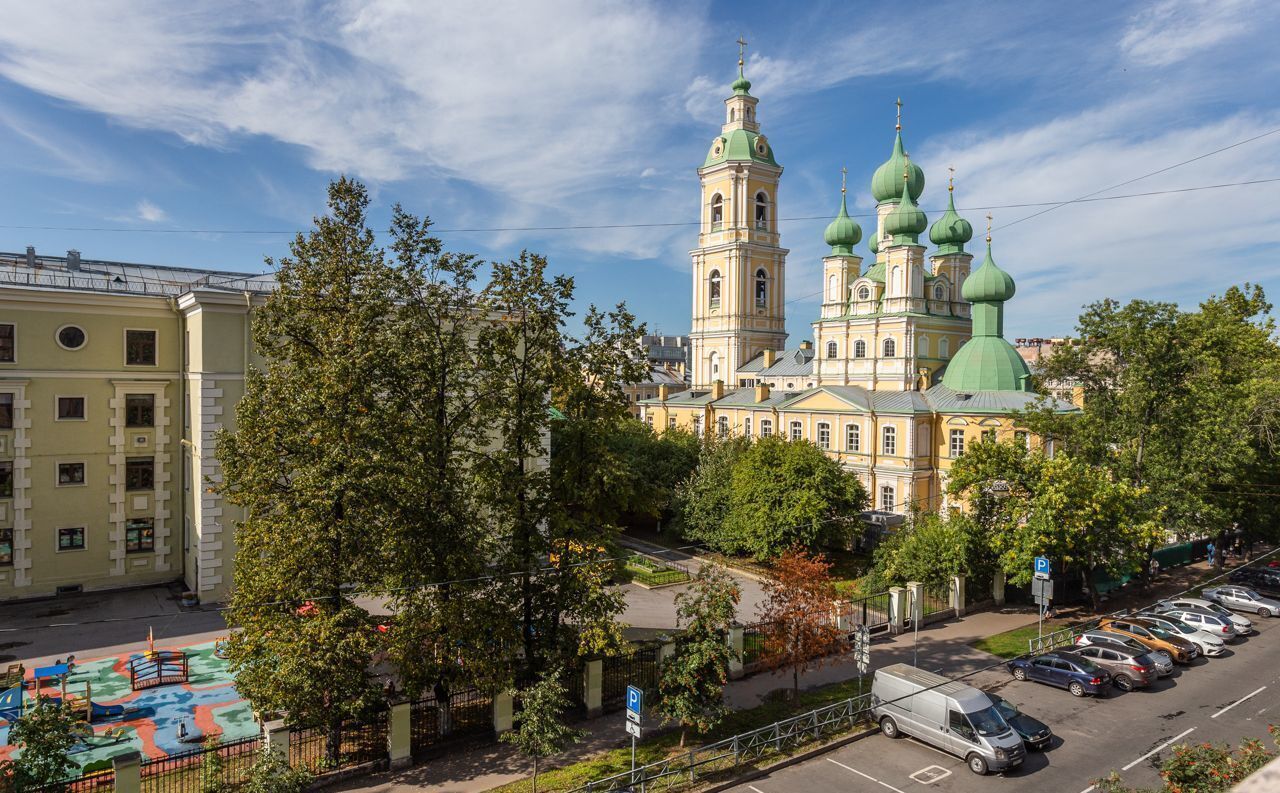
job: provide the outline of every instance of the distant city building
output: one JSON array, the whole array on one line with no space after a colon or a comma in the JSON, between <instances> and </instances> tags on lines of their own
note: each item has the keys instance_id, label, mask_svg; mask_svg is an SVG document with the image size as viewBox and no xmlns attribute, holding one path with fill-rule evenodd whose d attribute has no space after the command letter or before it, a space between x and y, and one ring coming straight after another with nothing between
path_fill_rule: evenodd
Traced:
<instances>
[{"instance_id":1,"label":"distant city building","mask_svg":"<svg viewBox=\"0 0 1280 793\"><path fill-rule=\"evenodd\" d=\"M666 366L678 371L682 377L687 370L690 344L688 336L645 335L641 337L640 342L649 363L655 366Z\"/></svg>"},{"instance_id":2,"label":"distant city building","mask_svg":"<svg viewBox=\"0 0 1280 793\"><path fill-rule=\"evenodd\" d=\"M1038 376L1042 374L1042 364L1058 349L1072 343L1070 338L1019 338L1014 340L1014 347L1027 363L1032 372ZM1072 403L1079 407L1083 407L1083 392L1078 382L1042 379L1041 387L1047 393L1052 394L1058 398Z\"/></svg>"}]
</instances>

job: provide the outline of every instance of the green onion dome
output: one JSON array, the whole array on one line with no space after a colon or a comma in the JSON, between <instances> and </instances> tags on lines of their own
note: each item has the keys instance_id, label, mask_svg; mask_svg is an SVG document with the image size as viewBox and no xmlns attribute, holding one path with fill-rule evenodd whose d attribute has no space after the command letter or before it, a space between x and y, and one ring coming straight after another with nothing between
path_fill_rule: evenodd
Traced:
<instances>
[{"instance_id":1,"label":"green onion dome","mask_svg":"<svg viewBox=\"0 0 1280 793\"><path fill-rule=\"evenodd\" d=\"M962 298L972 303L985 302L1004 302L1012 299L1015 293L1015 284L1011 276L996 265L992 258L990 241L988 239L986 255L980 267L974 271L965 279L961 291Z\"/></svg>"},{"instance_id":2,"label":"green onion dome","mask_svg":"<svg viewBox=\"0 0 1280 793\"><path fill-rule=\"evenodd\" d=\"M947 210L931 227L929 233L929 240L938 246L939 254L964 253L964 244L972 240L973 230L971 224L966 220L958 215L955 209L953 192L949 191L949 202Z\"/></svg>"},{"instance_id":3,"label":"green onion dome","mask_svg":"<svg viewBox=\"0 0 1280 793\"><path fill-rule=\"evenodd\" d=\"M905 244L917 244L919 234L926 230L928 223L926 215L915 203L910 188L901 192L901 199L896 207L885 217L884 224L885 231L892 237L892 244L898 245ZM900 180L909 187L909 177Z\"/></svg>"},{"instance_id":4,"label":"green onion dome","mask_svg":"<svg viewBox=\"0 0 1280 793\"><path fill-rule=\"evenodd\" d=\"M737 79L730 85L735 95L747 95L752 84L745 76L743 72L743 64L741 60L739 62L739 74Z\"/></svg>"},{"instance_id":5,"label":"green onion dome","mask_svg":"<svg viewBox=\"0 0 1280 793\"><path fill-rule=\"evenodd\" d=\"M841 204L838 215L827 227L824 234L824 241L831 246L832 255L853 255L853 248L861 239L862 231L858 223L848 215L845 196L842 194Z\"/></svg>"},{"instance_id":6,"label":"green onion dome","mask_svg":"<svg viewBox=\"0 0 1280 793\"><path fill-rule=\"evenodd\" d=\"M879 251L879 238L877 234L872 234L868 240L868 247L873 256L878 255Z\"/></svg>"},{"instance_id":7,"label":"green onion dome","mask_svg":"<svg viewBox=\"0 0 1280 793\"><path fill-rule=\"evenodd\" d=\"M899 200L902 194L904 169L909 170L908 188L913 200L917 200L924 189L925 181L922 169L908 159L903 146L900 130L896 135L891 157L874 172L871 184L872 195L878 203Z\"/></svg>"}]
</instances>

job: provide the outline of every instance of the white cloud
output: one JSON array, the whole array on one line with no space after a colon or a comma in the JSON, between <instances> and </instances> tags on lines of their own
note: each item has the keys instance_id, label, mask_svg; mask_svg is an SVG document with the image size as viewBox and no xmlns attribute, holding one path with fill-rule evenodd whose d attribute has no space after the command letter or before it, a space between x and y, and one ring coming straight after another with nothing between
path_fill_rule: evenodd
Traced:
<instances>
[{"instance_id":1,"label":"white cloud","mask_svg":"<svg viewBox=\"0 0 1280 793\"><path fill-rule=\"evenodd\" d=\"M1224 43L1248 30L1258 4L1252 0L1163 0L1144 9L1133 16L1119 43L1121 48L1130 59L1141 65L1159 67L1174 64L1204 50Z\"/></svg>"},{"instance_id":2,"label":"white cloud","mask_svg":"<svg viewBox=\"0 0 1280 793\"><path fill-rule=\"evenodd\" d=\"M136 209L137 219L147 223L157 223L165 220L169 217L163 209L147 199L143 199L138 202Z\"/></svg>"}]
</instances>

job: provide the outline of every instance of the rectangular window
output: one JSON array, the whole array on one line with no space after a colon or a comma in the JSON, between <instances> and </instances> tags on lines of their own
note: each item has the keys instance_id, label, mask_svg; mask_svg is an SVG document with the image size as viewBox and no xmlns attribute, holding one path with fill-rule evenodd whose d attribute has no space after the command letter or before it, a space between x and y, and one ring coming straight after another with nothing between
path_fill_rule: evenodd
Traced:
<instances>
[{"instance_id":1,"label":"rectangular window","mask_svg":"<svg viewBox=\"0 0 1280 793\"><path fill-rule=\"evenodd\" d=\"M819 423L817 426L818 444L819 448L824 449L830 449L830 425L826 423Z\"/></svg>"},{"instance_id":2,"label":"rectangular window","mask_svg":"<svg viewBox=\"0 0 1280 793\"><path fill-rule=\"evenodd\" d=\"M770 437L772 434L772 421L765 419L760 422L760 437Z\"/></svg>"},{"instance_id":3,"label":"rectangular window","mask_svg":"<svg viewBox=\"0 0 1280 793\"><path fill-rule=\"evenodd\" d=\"M13 429L14 405L14 393L0 393L0 429Z\"/></svg>"},{"instance_id":4,"label":"rectangular window","mask_svg":"<svg viewBox=\"0 0 1280 793\"><path fill-rule=\"evenodd\" d=\"M881 487L880 492L880 509L883 511L893 511L896 505L896 492L893 486L886 485Z\"/></svg>"},{"instance_id":5,"label":"rectangular window","mask_svg":"<svg viewBox=\"0 0 1280 793\"><path fill-rule=\"evenodd\" d=\"M891 426L883 427L882 442L882 454L890 456L896 455L896 428Z\"/></svg>"},{"instance_id":6,"label":"rectangular window","mask_svg":"<svg viewBox=\"0 0 1280 793\"><path fill-rule=\"evenodd\" d=\"M668 429L675 429L677 426L677 418L671 415L668 419Z\"/></svg>"},{"instance_id":7,"label":"rectangular window","mask_svg":"<svg viewBox=\"0 0 1280 793\"><path fill-rule=\"evenodd\" d=\"M790 423L790 439L793 441L798 441L802 439L803 433L802 423L798 421L794 421Z\"/></svg>"},{"instance_id":8,"label":"rectangular window","mask_svg":"<svg viewBox=\"0 0 1280 793\"><path fill-rule=\"evenodd\" d=\"M652 428L654 425L654 420L652 415L647 415L645 419L647 426Z\"/></svg>"},{"instance_id":9,"label":"rectangular window","mask_svg":"<svg viewBox=\"0 0 1280 793\"><path fill-rule=\"evenodd\" d=\"M154 404L155 398L153 394L127 394L126 399L125 415L127 427L154 427Z\"/></svg>"},{"instance_id":10,"label":"rectangular window","mask_svg":"<svg viewBox=\"0 0 1280 793\"><path fill-rule=\"evenodd\" d=\"M856 425L851 424L846 426L846 450L852 452L856 452L860 451L860 428Z\"/></svg>"},{"instance_id":11,"label":"rectangular window","mask_svg":"<svg viewBox=\"0 0 1280 793\"><path fill-rule=\"evenodd\" d=\"M748 437L748 438L752 436L752 419L748 417L744 419L744 437Z\"/></svg>"},{"instance_id":12,"label":"rectangular window","mask_svg":"<svg viewBox=\"0 0 1280 793\"><path fill-rule=\"evenodd\" d=\"M81 527L73 528L60 528L57 530L58 536L58 551L79 550L85 549L86 545L85 528Z\"/></svg>"},{"instance_id":13,"label":"rectangular window","mask_svg":"<svg viewBox=\"0 0 1280 793\"><path fill-rule=\"evenodd\" d=\"M57 420L83 420L86 418L85 409L85 397L69 397L59 396L57 399Z\"/></svg>"},{"instance_id":14,"label":"rectangular window","mask_svg":"<svg viewBox=\"0 0 1280 793\"><path fill-rule=\"evenodd\" d=\"M1016 443L1026 448L1030 448L1029 435L1027 431L1015 431L1014 435Z\"/></svg>"},{"instance_id":15,"label":"rectangular window","mask_svg":"<svg viewBox=\"0 0 1280 793\"><path fill-rule=\"evenodd\" d=\"M0 461L0 498L13 498L13 474L14 470L12 461Z\"/></svg>"},{"instance_id":16,"label":"rectangular window","mask_svg":"<svg viewBox=\"0 0 1280 793\"><path fill-rule=\"evenodd\" d=\"M729 434L729 424L727 416L722 416L717 418L717 434L719 438L727 438Z\"/></svg>"},{"instance_id":17,"label":"rectangular window","mask_svg":"<svg viewBox=\"0 0 1280 793\"><path fill-rule=\"evenodd\" d=\"M144 519L131 519L126 522L125 530L126 534L126 553L141 553L154 551L154 538L153 519L148 518Z\"/></svg>"},{"instance_id":18,"label":"rectangular window","mask_svg":"<svg viewBox=\"0 0 1280 793\"><path fill-rule=\"evenodd\" d=\"M126 365L141 366L155 366L157 361L157 332L153 330L126 330L125 344L126 352L125 361Z\"/></svg>"},{"instance_id":19,"label":"rectangular window","mask_svg":"<svg viewBox=\"0 0 1280 793\"><path fill-rule=\"evenodd\" d=\"M702 436L702 416L693 416L693 427L695 436L700 437Z\"/></svg>"},{"instance_id":20,"label":"rectangular window","mask_svg":"<svg viewBox=\"0 0 1280 793\"><path fill-rule=\"evenodd\" d=\"M85 484L85 468L86 464L83 462L69 462L67 463L57 463L57 482L58 486L72 486Z\"/></svg>"},{"instance_id":21,"label":"rectangular window","mask_svg":"<svg viewBox=\"0 0 1280 793\"><path fill-rule=\"evenodd\" d=\"M125 482L126 490L152 490L154 486L154 458L150 457L130 458L126 460Z\"/></svg>"},{"instance_id":22,"label":"rectangular window","mask_svg":"<svg viewBox=\"0 0 1280 793\"><path fill-rule=\"evenodd\" d=\"M981 436L983 442L990 442L994 443L996 440L996 430L992 429L982 431Z\"/></svg>"},{"instance_id":23,"label":"rectangular window","mask_svg":"<svg viewBox=\"0 0 1280 793\"><path fill-rule=\"evenodd\" d=\"M16 326L11 323L0 324L0 363L13 363L16 359Z\"/></svg>"},{"instance_id":24,"label":"rectangular window","mask_svg":"<svg viewBox=\"0 0 1280 793\"><path fill-rule=\"evenodd\" d=\"M13 530L10 528L0 528L0 566L13 566Z\"/></svg>"},{"instance_id":25,"label":"rectangular window","mask_svg":"<svg viewBox=\"0 0 1280 793\"><path fill-rule=\"evenodd\" d=\"M965 444L965 432L961 429L952 429L950 432L950 456L954 458L963 455Z\"/></svg>"}]
</instances>

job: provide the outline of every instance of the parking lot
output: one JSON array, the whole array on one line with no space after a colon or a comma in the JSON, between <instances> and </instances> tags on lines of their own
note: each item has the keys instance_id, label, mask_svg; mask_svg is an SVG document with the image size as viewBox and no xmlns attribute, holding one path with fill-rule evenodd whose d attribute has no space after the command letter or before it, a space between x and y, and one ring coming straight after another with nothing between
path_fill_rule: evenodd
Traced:
<instances>
[{"instance_id":1,"label":"parking lot","mask_svg":"<svg viewBox=\"0 0 1280 793\"><path fill-rule=\"evenodd\" d=\"M732 788L735 793L819 793L823 791L949 791L1030 790L1089 793L1092 781L1116 769L1130 786L1147 787L1159 784L1157 770L1171 744L1210 741L1237 744L1244 738L1255 737L1274 749L1267 734L1268 723L1280 720L1280 668L1274 661L1280 654L1280 619L1253 619L1258 633L1232 642L1224 655L1213 659L1199 658L1148 688L1125 693L1115 690L1105 698L1076 698L1064 690L1029 681L1015 681L1003 667L974 674L963 682L997 693L1050 726L1056 736L1048 752L1031 751L1022 766L1006 774L979 777L969 771L964 761L910 738L890 740L877 732L822 755Z\"/></svg>"}]
</instances>

